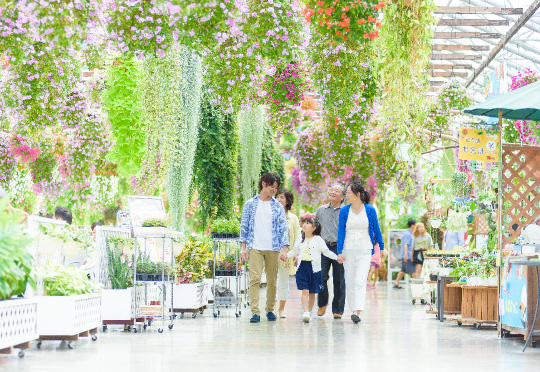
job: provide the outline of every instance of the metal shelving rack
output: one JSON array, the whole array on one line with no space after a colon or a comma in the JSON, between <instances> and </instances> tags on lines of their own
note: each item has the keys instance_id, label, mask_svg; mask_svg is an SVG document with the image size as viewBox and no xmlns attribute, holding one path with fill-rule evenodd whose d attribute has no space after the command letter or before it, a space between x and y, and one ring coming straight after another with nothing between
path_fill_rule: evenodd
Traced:
<instances>
[{"instance_id":1,"label":"metal shelving rack","mask_svg":"<svg viewBox=\"0 0 540 372\"><path fill-rule=\"evenodd\" d=\"M238 318L241 314L241 305L243 298L240 289L240 282L242 274L242 269L246 266L239 267L238 263L240 258L240 246L238 234L219 234L213 233L213 270L212 293L214 298L213 309L213 314L216 319L220 314L219 307L235 307L235 314ZM226 248L230 250L230 245L235 245L235 262L234 275L218 275L219 273L216 269L216 262L220 256L220 252ZM234 277L234 289L233 296L216 296L216 286L219 278L224 278L227 284L227 288L231 287L231 281Z\"/></svg>"},{"instance_id":2,"label":"metal shelving rack","mask_svg":"<svg viewBox=\"0 0 540 372\"><path fill-rule=\"evenodd\" d=\"M165 321L167 317L171 320L168 326L169 330L173 329L176 316L172 310L172 297L174 282L173 278L169 275L165 275L165 252L166 242L170 242L170 247L171 263L174 263L172 244L173 237L168 234L164 230L162 233L158 233L155 228L136 228L133 235L134 243L133 269L134 285L145 285L145 296L144 303L148 303L148 287L150 283L161 283L157 286L161 289L161 315L143 315L142 312L134 315L135 326L139 325L145 328L149 325L151 325L154 320L161 319L161 326L157 331L162 334L165 327ZM147 249L146 245L148 239L162 239L161 245L162 253L161 267L162 271L161 276L161 281L143 281L137 280L137 260L140 252L139 239L143 239L144 244L142 250L146 255ZM132 298L134 302L133 307L137 312L136 300L137 295ZM167 288L169 288L170 306L167 301Z\"/></svg>"}]
</instances>

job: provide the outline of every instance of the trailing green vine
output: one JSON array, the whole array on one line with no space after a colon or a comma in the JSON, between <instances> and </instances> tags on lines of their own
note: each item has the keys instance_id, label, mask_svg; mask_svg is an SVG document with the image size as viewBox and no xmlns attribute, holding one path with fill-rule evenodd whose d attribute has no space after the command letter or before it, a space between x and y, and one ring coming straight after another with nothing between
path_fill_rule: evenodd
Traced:
<instances>
[{"instance_id":1,"label":"trailing green vine","mask_svg":"<svg viewBox=\"0 0 540 372\"><path fill-rule=\"evenodd\" d=\"M240 132L240 148L242 175L242 192L243 200L246 201L255 195L258 191L258 184L261 166L262 149L262 145L264 129L264 110L263 106L257 106L253 108L241 110L238 115L238 124Z\"/></svg>"},{"instance_id":2,"label":"trailing green vine","mask_svg":"<svg viewBox=\"0 0 540 372\"><path fill-rule=\"evenodd\" d=\"M202 70L200 58L187 49L181 49L181 64L182 80L180 88L180 98L182 118L178 122L173 133L174 143L171 158L168 164L167 179L167 192L170 204L170 213L172 217L173 227L178 231L183 231L185 224L185 218L189 202L190 190L192 180L194 159L199 138L199 132L202 92Z\"/></svg>"},{"instance_id":3,"label":"trailing green vine","mask_svg":"<svg viewBox=\"0 0 540 372\"><path fill-rule=\"evenodd\" d=\"M268 123L265 123L264 128L262 144L261 164L261 168L260 175L269 172L276 173L280 178L283 185L285 182L285 168L283 152L280 150L279 146L274 139L274 136L270 127Z\"/></svg>"},{"instance_id":4,"label":"trailing green vine","mask_svg":"<svg viewBox=\"0 0 540 372\"><path fill-rule=\"evenodd\" d=\"M232 115L224 113L218 105L212 103L209 95L205 94L202 104L201 113L201 123L199 131L199 140L194 164L195 174L195 183L198 194L201 218L205 227L209 219L220 218L228 219L234 216L235 198L235 180L237 164L238 140L238 131Z\"/></svg>"},{"instance_id":5,"label":"trailing green vine","mask_svg":"<svg viewBox=\"0 0 540 372\"><path fill-rule=\"evenodd\" d=\"M111 124L111 135L115 142L107 156L108 160L117 164L119 173L123 176L129 178L138 172L143 157L146 138L144 124L141 120L141 96L139 86L139 82L141 78L141 65L138 59L131 58L117 60L109 69L106 82L107 88L103 93L103 103L108 112L108 117Z\"/></svg>"},{"instance_id":6,"label":"trailing green vine","mask_svg":"<svg viewBox=\"0 0 540 372\"><path fill-rule=\"evenodd\" d=\"M153 194L155 190L159 190L163 188L166 175L166 165L170 163L173 150L175 129L182 118L181 107L181 86L182 82L181 55L178 49L172 48L167 51L164 57L148 57L144 63L144 74L141 82L142 104L142 119L147 134L145 151L137 178L137 185L139 190L146 194Z\"/></svg>"}]
</instances>

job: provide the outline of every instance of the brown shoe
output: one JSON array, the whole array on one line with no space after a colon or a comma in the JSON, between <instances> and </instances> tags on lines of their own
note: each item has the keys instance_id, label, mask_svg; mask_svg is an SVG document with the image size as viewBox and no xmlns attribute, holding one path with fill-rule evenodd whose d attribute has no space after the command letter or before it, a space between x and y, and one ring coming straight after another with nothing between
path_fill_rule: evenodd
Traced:
<instances>
[{"instance_id":1,"label":"brown shoe","mask_svg":"<svg viewBox=\"0 0 540 372\"><path fill-rule=\"evenodd\" d=\"M325 314L327 306L322 306L324 307L319 307L317 313L318 316L323 316Z\"/></svg>"},{"instance_id":2,"label":"brown shoe","mask_svg":"<svg viewBox=\"0 0 540 372\"><path fill-rule=\"evenodd\" d=\"M340 320L342 317L342 315L340 314L333 314L334 319L336 320Z\"/></svg>"}]
</instances>

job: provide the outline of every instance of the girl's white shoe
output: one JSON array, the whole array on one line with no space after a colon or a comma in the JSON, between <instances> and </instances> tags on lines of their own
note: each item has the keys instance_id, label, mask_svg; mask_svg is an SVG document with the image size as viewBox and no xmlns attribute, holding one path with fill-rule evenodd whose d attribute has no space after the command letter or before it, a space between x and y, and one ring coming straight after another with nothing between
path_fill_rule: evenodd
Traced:
<instances>
[{"instance_id":1,"label":"girl's white shoe","mask_svg":"<svg viewBox=\"0 0 540 372\"><path fill-rule=\"evenodd\" d=\"M304 312L303 315L303 322L305 323L309 323L311 319L311 314L308 312Z\"/></svg>"},{"instance_id":2,"label":"girl's white shoe","mask_svg":"<svg viewBox=\"0 0 540 372\"><path fill-rule=\"evenodd\" d=\"M279 318L284 319L286 318L286 314L284 313L279 313Z\"/></svg>"}]
</instances>

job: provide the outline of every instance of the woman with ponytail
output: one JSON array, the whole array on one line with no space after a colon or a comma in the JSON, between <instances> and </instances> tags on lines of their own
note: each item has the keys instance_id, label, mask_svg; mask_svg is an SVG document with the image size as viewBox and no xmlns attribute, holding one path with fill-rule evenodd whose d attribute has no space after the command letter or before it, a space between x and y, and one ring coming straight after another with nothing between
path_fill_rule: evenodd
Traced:
<instances>
[{"instance_id":1,"label":"woman with ponytail","mask_svg":"<svg viewBox=\"0 0 540 372\"><path fill-rule=\"evenodd\" d=\"M356 324L361 321L360 314L364 309L368 274L371 262L371 257L375 250L375 245L378 244L382 255L384 249L384 245L375 208L369 204L370 196L359 181L353 181L347 189L346 197L348 204L340 210L337 244L338 262L344 262L347 301L352 312L351 319Z\"/></svg>"}]
</instances>

